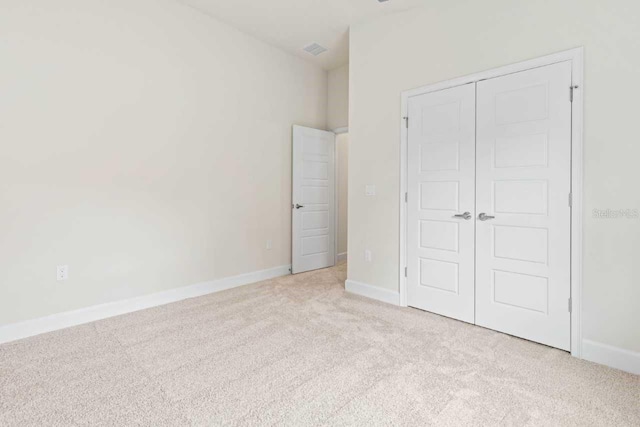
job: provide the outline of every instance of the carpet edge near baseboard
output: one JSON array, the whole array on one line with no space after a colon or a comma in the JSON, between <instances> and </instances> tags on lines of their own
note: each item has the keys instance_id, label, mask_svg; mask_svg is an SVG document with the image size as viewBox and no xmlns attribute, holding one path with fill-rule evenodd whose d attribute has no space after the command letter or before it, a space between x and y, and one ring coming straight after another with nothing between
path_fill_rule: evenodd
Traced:
<instances>
[{"instance_id":1,"label":"carpet edge near baseboard","mask_svg":"<svg viewBox=\"0 0 640 427\"><path fill-rule=\"evenodd\" d=\"M186 299L201 296L290 274L290 264L224 278L198 283L141 296L87 307L0 326L0 344L75 326L103 319L180 301Z\"/></svg>"}]
</instances>

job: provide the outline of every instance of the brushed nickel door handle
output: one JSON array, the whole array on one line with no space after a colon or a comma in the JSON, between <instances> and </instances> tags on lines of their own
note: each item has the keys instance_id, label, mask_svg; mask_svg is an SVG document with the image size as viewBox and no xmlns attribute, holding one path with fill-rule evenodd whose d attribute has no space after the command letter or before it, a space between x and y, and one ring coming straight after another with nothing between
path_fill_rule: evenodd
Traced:
<instances>
[{"instance_id":1,"label":"brushed nickel door handle","mask_svg":"<svg viewBox=\"0 0 640 427\"><path fill-rule=\"evenodd\" d=\"M462 214L457 214L452 217L459 218L461 218L467 220L471 219L472 215L471 216L470 212L465 212Z\"/></svg>"},{"instance_id":2,"label":"brushed nickel door handle","mask_svg":"<svg viewBox=\"0 0 640 427\"><path fill-rule=\"evenodd\" d=\"M490 220L495 218L495 216L486 215L485 213L480 213L478 217L479 220L481 221L485 221Z\"/></svg>"}]
</instances>

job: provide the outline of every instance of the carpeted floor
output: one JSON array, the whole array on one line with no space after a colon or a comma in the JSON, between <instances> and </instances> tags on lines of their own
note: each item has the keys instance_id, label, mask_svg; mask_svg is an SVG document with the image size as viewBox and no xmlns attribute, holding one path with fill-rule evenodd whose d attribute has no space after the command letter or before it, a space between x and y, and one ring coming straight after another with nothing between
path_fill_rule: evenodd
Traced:
<instances>
[{"instance_id":1,"label":"carpeted floor","mask_svg":"<svg viewBox=\"0 0 640 427\"><path fill-rule=\"evenodd\" d=\"M0 346L0 425L104 425L117 426L140 425L367 425L609 425L613 426L640 425L640 377L572 358L567 353L414 309L400 308L344 293L345 264L335 268L281 278L22 340Z\"/></svg>"}]
</instances>

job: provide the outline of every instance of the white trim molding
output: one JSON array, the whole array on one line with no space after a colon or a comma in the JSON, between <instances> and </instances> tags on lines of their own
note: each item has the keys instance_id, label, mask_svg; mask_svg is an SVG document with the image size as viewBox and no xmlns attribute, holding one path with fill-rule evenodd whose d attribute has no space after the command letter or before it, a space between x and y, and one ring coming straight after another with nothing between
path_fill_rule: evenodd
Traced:
<instances>
[{"instance_id":1,"label":"white trim molding","mask_svg":"<svg viewBox=\"0 0 640 427\"><path fill-rule=\"evenodd\" d=\"M347 292L395 305L399 305L399 293L375 286L351 280L345 280L345 289Z\"/></svg>"},{"instance_id":2,"label":"white trim molding","mask_svg":"<svg viewBox=\"0 0 640 427\"><path fill-rule=\"evenodd\" d=\"M631 351L585 339L582 342L582 358L589 361L605 365L635 374L640 376L640 353Z\"/></svg>"},{"instance_id":3,"label":"white trim molding","mask_svg":"<svg viewBox=\"0 0 640 427\"><path fill-rule=\"evenodd\" d=\"M401 115L399 123L401 143L400 150L400 190L398 202L400 215L399 280L399 300L401 306L407 306L407 285L404 273L407 262L407 209L404 197L408 187L407 176L408 135L404 119L408 114L408 101L411 97L467 84L565 61L572 61L572 84L575 88L572 106L572 152L571 189L572 195L571 230L571 354L576 357L581 357L582 338L581 325L582 282L583 260L582 256L583 214L583 94L584 90L583 75L583 48L579 47L546 56L509 65L401 92Z\"/></svg>"},{"instance_id":4,"label":"white trim molding","mask_svg":"<svg viewBox=\"0 0 640 427\"><path fill-rule=\"evenodd\" d=\"M348 127L341 127L333 130L333 131L336 135L341 134L348 133L349 129Z\"/></svg>"},{"instance_id":5,"label":"white trim molding","mask_svg":"<svg viewBox=\"0 0 640 427\"><path fill-rule=\"evenodd\" d=\"M337 254L337 262L346 262L347 260L347 252L345 252Z\"/></svg>"},{"instance_id":6,"label":"white trim molding","mask_svg":"<svg viewBox=\"0 0 640 427\"><path fill-rule=\"evenodd\" d=\"M128 313L217 292L290 274L290 265L277 267L205 282L129 299L102 304L12 324L0 326L0 344L24 338Z\"/></svg>"}]
</instances>

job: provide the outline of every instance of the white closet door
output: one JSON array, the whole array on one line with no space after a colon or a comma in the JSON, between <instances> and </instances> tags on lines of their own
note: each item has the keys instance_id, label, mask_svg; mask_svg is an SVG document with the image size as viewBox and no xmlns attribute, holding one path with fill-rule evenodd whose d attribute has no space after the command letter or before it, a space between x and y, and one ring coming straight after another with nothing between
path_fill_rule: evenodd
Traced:
<instances>
[{"instance_id":1,"label":"white closet door","mask_svg":"<svg viewBox=\"0 0 640 427\"><path fill-rule=\"evenodd\" d=\"M292 248L292 274L333 266L335 261L335 133L299 126L293 126L293 137Z\"/></svg>"},{"instance_id":2,"label":"white closet door","mask_svg":"<svg viewBox=\"0 0 640 427\"><path fill-rule=\"evenodd\" d=\"M408 270L407 274L408 296L408 305L468 322L474 322L474 227L475 99L475 84L466 85L409 98L408 163Z\"/></svg>"},{"instance_id":3,"label":"white closet door","mask_svg":"<svg viewBox=\"0 0 640 427\"><path fill-rule=\"evenodd\" d=\"M569 61L483 81L477 83L477 211L479 215L476 225L476 324L565 350L570 350L570 315L568 307L570 294L570 215L571 105L570 100L571 68Z\"/></svg>"}]
</instances>

